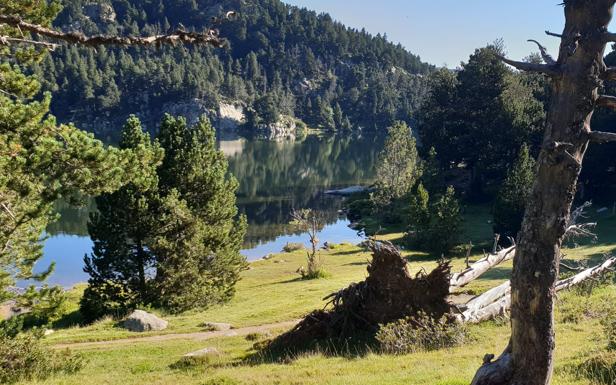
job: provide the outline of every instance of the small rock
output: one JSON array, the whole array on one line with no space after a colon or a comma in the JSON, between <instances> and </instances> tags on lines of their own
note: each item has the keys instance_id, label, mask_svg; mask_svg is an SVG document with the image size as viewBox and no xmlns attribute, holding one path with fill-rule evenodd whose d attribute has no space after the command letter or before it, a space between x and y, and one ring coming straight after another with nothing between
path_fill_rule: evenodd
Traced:
<instances>
[{"instance_id":1,"label":"small rock","mask_svg":"<svg viewBox=\"0 0 616 385\"><path fill-rule=\"evenodd\" d=\"M219 357L221 354L217 349L212 347L208 347L203 349L188 353L183 356L185 358L189 358L214 357Z\"/></svg>"},{"instance_id":2,"label":"small rock","mask_svg":"<svg viewBox=\"0 0 616 385\"><path fill-rule=\"evenodd\" d=\"M208 330L215 331L226 331L232 329L232 325L227 323L207 322L206 321L202 326Z\"/></svg>"},{"instance_id":3,"label":"small rock","mask_svg":"<svg viewBox=\"0 0 616 385\"><path fill-rule=\"evenodd\" d=\"M168 324L166 320L161 319L154 315L141 310L136 310L132 313L123 321L122 326L130 331L136 332L157 331L163 330L167 328Z\"/></svg>"},{"instance_id":4,"label":"small rock","mask_svg":"<svg viewBox=\"0 0 616 385\"><path fill-rule=\"evenodd\" d=\"M46 329L44 332L44 336L48 336L56 332L54 331L56 330L50 329Z\"/></svg>"},{"instance_id":5,"label":"small rock","mask_svg":"<svg viewBox=\"0 0 616 385\"><path fill-rule=\"evenodd\" d=\"M272 255L270 254L267 255L263 257L264 260L268 260L272 258Z\"/></svg>"}]
</instances>

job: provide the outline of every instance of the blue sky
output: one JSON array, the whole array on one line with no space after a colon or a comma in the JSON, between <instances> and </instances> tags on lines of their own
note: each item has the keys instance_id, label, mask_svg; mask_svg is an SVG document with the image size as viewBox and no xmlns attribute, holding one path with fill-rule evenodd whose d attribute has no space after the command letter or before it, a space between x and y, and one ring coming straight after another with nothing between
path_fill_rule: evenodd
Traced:
<instances>
[{"instance_id":1,"label":"blue sky","mask_svg":"<svg viewBox=\"0 0 616 385\"><path fill-rule=\"evenodd\" d=\"M545 36L546 29L556 32L562 32L564 21L563 7L559 5L561 0L383 0L282 0L288 3L320 12L327 12L335 19L349 26L357 28L365 27L371 33L386 33L390 41L401 43L412 52L421 56L422 60L438 65L446 65L452 68L465 61L473 50L499 38L503 39L510 57L516 59L521 59L537 49L525 40L532 38L542 42L556 57L559 42L556 38ZM612 25L612 30L616 30L616 26Z\"/></svg>"}]
</instances>

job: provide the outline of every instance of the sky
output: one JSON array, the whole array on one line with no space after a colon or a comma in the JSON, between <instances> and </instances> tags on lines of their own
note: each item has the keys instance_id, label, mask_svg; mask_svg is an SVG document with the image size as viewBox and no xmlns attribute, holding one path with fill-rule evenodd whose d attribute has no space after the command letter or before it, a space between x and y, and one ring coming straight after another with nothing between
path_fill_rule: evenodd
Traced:
<instances>
[{"instance_id":1,"label":"sky","mask_svg":"<svg viewBox=\"0 0 616 385\"><path fill-rule=\"evenodd\" d=\"M390 41L400 43L413 53L419 55L423 60L435 65L455 68L477 48L502 38L510 58L521 59L537 49L535 45L526 41L530 39L536 39L548 48L551 54L556 57L559 43L559 39L545 35L544 30L561 33L564 25L564 15L560 0L356 0L283 0L284 2L316 11L329 13L332 17L348 26L360 29L364 27L370 33L386 33ZM616 30L616 24L612 23L612 30Z\"/></svg>"}]
</instances>

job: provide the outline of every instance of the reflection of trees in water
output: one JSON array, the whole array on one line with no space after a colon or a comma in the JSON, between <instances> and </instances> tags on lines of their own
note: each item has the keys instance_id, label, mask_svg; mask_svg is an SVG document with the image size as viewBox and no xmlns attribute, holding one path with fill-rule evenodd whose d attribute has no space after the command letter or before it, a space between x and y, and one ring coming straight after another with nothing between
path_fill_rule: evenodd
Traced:
<instances>
[{"instance_id":1,"label":"reflection of trees in water","mask_svg":"<svg viewBox=\"0 0 616 385\"><path fill-rule=\"evenodd\" d=\"M248 216L249 225L244 243L244 248L251 248L261 243L270 241L281 235L301 234L304 231L299 231L296 226L290 225L290 214L293 209L306 208L311 208L322 215L326 224L330 224L336 222L339 218L338 212L342 207L342 199L338 197L329 197L325 196L321 193L316 193L312 198L300 204L295 199L282 199L258 202L254 202L246 203L240 202L240 211Z\"/></svg>"},{"instance_id":2,"label":"reflection of trees in water","mask_svg":"<svg viewBox=\"0 0 616 385\"><path fill-rule=\"evenodd\" d=\"M374 176L374 168L378 154L383 145L383 139L373 135L363 136L349 135L345 137L337 136L308 136L304 141L294 142L242 141L242 146L234 151L229 151L229 169L239 181L238 202L241 212L247 215L249 225L244 247L250 248L261 242L266 242L284 234L298 233L289 223L291 209L311 208L323 213L329 225L338 219L337 211L342 208L342 199L323 195L324 189L371 183ZM76 208L65 202L58 202L55 207L61 215L61 220L50 225L47 230L49 235L67 234L83 236L88 236L87 227L89 212L95 209L94 200L89 200L84 207Z\"/></svg>"},{"instance_id":3,"label":"reflection of trees in water","mask_svg":"<svg viewBox=\"0 0 616 385\"><path fill-rule=\"evenodd\" d=\"M338 218L337 212L342 206L342 199L324 196L322 191L329 188L371 183L374 176L374 168L378 154L383 145L383 138L372 136L334 136L324 137L310 136L301 142L281 142L253 141L245 143L243 151L229 158L230 170L240 181L240 186L238 191L240 211L248 216L249 226L245 241L245 247L252 247L261 242L272 240L278 236L292 234L297 232L292 226L288 225L291 209L311 208L323 213L328 224L335 222Z\"/></svg>"},{"instance_id":4,"label":"reflection of trees in water","mask_svg":"<svg viewBox=\"0 0 616 385\"><path fill-rule=\"evenodd\" d=\"M87 225L89 217L89 213L97 209L94 200L95 199L87 199L85 203L81 206L76 207L64 201L59 201L55 203L55 210L60 216L59 220L50 224L47 228L47 232L50 236L59 235L68 235L89 236L87 229Z\"/></svg>"},{"instance_id":5,"label":"reflection of trees in water","mask_svg":"<svg viewBox=\"0 0 616 385\"><path fill-rule=\"evenodd\" d=\"M383 144L382 138L372 135L359 137L351 136L334 136L326 137L310 136L301 142L278 142L256 141L246 142L242 152L229 158L229 169L240 182L238 194L239 198L255 199L273 197L296 197L305 200L317 191L334 186L344 186L371 182L374 175L374 167L379 151Z\"/></svg>"}]
</instances>

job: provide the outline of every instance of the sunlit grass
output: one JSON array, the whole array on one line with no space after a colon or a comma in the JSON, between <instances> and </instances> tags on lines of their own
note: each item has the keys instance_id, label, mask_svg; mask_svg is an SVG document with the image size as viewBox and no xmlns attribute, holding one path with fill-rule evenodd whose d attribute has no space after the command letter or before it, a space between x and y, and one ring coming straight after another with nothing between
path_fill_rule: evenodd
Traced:
<instances>
[{"instance_id":1,"label":"sunlit grass","mask_svg":"<svg viewBox=\"0 0 616 385\"><path fill-rule=\"evenodd\" d=\"M509 333L508 322L483 324L471 327L472 340L463 346L445 350L396 356L369 354L359 357L327 357L319 353L306 354L283 363L275 362L250 363L245 359L255 352L252 347L258 336L221 338L198 342L190 340L144 341L136 340L116 345L102 345L76 348L90 360L87 367L76 375L55 377L40 384L174 384L228 385L233 384L278 384L282 385L315 384L361 385L435 384L448 385L469 383L484 354L500 352L506 344ZM242 275L235 298L229 304L204 311L196 311L176 316L162 314L170 323L169 329L161 333L178 333L203 331L201 326L205 321L230 323L235 327L253 326L297 319L309 312L325 305L323 298L330 293L367 277L366 267L370 258L369 252L355 245L341 244L330 250L321 250L322 265L329 273L328 279L304 280L296 273L298 267L305 264L305 251L274 254L271 259L256 261ZM591 296L575 291L559 294L557 313L557 353L554 384L569 385L593 384L581 366L602 349L604 343L598 319L608 306L616 305L616 286L605 286L594 291ZM133 334L116 327L113 320L105 320L90 326L59 329L45 340L50 344L78 341L92 341L151 335L156 333ZM589 258L596 261L613 249L616 242L616 218L602 218L597 228L600 238L598 242L585 244L575 249L564 250L568 259L577 260ZM479 293L508 279L512 264L507 263L492 270L463 290L472 293ZM486 208L466 211L465 226L472 226L471 239L491 238ZM176 365L184 353L213 346L223 353L221 357L195 366ZM402 254L408 258L411 272L432 269L437 263L426 253L405 250ZM464 259L461 255L452 260L454 271L464 269ZM401 233L384 235L380 238L396 241L402 237ZM482 257L482 250L474 250L471 261ZM72 300L75 308L79 295L79 289L73 293Z\"/></svg>"}]
</instances>

